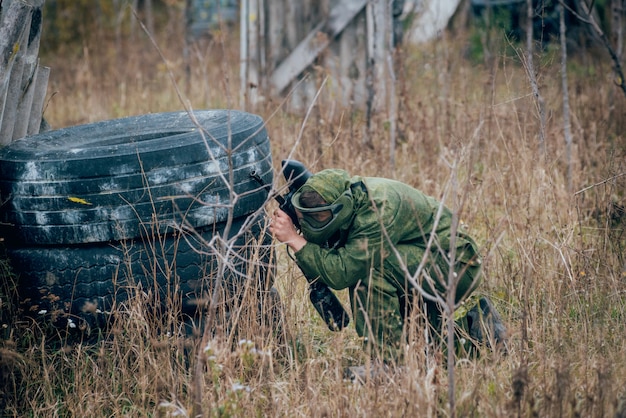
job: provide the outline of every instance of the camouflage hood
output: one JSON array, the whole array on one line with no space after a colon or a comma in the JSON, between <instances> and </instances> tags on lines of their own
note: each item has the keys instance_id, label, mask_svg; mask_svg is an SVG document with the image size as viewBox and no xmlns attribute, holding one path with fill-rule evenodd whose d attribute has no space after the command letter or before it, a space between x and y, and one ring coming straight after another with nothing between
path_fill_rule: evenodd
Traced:
<instances>
[{"instance_id":1,"label":"camouflage hood","mask_svg":"<svg viewBox=\"0 0 626 418\"><path fill-rule=\"evenodd\" d=\"M351 191L351 179L346 171L335 169L323 170L312 176L307 181L292 198L292 203L302 214L300 221L300 228L304 236L308 241L323 245L330 241L337 243L350 226L354 217L354 197ZM301 193L313 191L317 193L326 201L327 205L319 206L315 209L311 209L300 206L299 201ZM323 212L327 214L321 224L313 213L319 214Z\"/></svg>"},{"instance_id":2,"label":"camouflage hood","mask_svg":"<svg viewBox=\"0 0 626 418\"><path fill-rule=\"evenodd\" d=\"M305 184L301 187L300 192L309 191L314 191L321 195L324 200L328 203L332 203L338 199L346 190L350 188L351 180L350 175L345 170L337 169L327 169L319 172L310 177Z\"/></svg>"}]
</instances>

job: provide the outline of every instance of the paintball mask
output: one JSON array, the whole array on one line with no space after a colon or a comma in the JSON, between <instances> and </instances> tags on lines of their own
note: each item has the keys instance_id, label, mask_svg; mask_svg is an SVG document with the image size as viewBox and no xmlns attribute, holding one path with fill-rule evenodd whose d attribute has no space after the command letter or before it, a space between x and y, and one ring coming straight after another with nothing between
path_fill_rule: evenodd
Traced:
<instances>
[{"instance_id":1,"label":"paintball mask","mask_svg":"<svg viewBox=\"0 0 626 418\"><path fill-rule=\"evenodd\" d=\"M340 227L350 220L353 214L353 203L351 190L348 190L332 203L327 205L308 208L301 206L300 201L301 191L296 192L292 198L292 205L303 215L299 220L300 228L305 239L319 245L324 245Z\"/></svg>"}]
</instances>

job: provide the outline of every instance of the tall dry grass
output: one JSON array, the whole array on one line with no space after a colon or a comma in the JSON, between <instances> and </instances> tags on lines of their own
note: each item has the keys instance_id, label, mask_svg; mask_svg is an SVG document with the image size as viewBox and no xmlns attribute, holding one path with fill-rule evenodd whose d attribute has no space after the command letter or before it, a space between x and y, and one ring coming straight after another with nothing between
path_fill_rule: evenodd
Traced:
<instances>
[{"instance_id":1,"label":"tall dry grass","mask_svg":"<svg viewBox=\"0 0 626 418\"><path fill-rule=\"evenodd\" d=\"M492 36L494 58L477 63L468 50L469 37L458 33L429 45L404 48L398 61L399 133L395 168L389 165L386 115L377 115L371 147L361 147L365 121L359 110L338 108L326 86L299 138L304 116L287 113L277 98L248 109L266 118L276 163L291 152L314 170L340 166L355 174L394 177L439 198L451 176L450 161L458 162L458 177L469 199L460 215L485 252L483 290L491 295L511 329L508 356L485 352L476 360L460 359L455 367L457 416L578 416L587 417L626 416L626 299L625 218L626 162L626 101L612 81L610 63L600 50L583 49L570 52L570 98L574 141L572 190L567 190L558 53L552 44L537 55L538 81L549 112L545 159L539 154L537 110L516 47ZM329 333L308 303L304 280L280 246L276 249L276 281L284 306L284 339L271 333L259 338L253 321L241 320L242 338L232 342L219 333L204 346L174 329L165 330L147 315L143 300L130 300L120 320L96 343L49 344L49 331L18 321L9 302L12 276L3 269L2 311L1 372L3 415L10 416L190 416L197 388L194 384L195 351L204 350L207 364L202 379L202 409L209 416L448 416L446 371L442 354L426 349L421 329L412 329L405 369L383 381L354 385L343 380L343 367L365 361L353 329ZM154 37L167 59L164 63L146 37L114 47L108 39L90 39L62 56L43 54L43 63L52 67L49 99L45 115L53 128L135 114L183 109L171 79L173 75L192 108L238 108L238 38L226 32L193 48L187 79L179 28Z\"/></svg>"}]
</instances>

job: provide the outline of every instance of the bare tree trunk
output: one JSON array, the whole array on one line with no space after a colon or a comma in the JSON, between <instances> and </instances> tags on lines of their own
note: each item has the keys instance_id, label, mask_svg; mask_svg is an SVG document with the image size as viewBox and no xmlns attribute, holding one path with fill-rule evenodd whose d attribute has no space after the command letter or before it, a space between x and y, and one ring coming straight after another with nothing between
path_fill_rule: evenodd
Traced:
<instances>
[{"instance_id":1,"label":"bare tree trunk","mask_svg":"<svg viewBox=\"0 0 626 418\"><path fill-rule=\"evenodd\" d=\"M573 141L571 132L570 113L567 74L567 47L565 17L565 11L562 0L559 1L560 28L561 64L561 73L563 96L563 113L564 133L566 145L567 173L567 181L568 191L572 192L572 143Z\"/></svg>"},{"instance_id":2,"label":"bare tree trunk","mask_svg":"<svg viewBox=\"0 0 626 418\"><path fill-rule=\"evenodd\" d=\"M533 46L534 42L533 24L534 12L532 0L526 0L527 8L527 22L526 69L529 79L535 100L540 123L539 130L539 149L541 154L545 159L546 155L545 133L546 119L545 102L540 93L533 61L534 50Z\"/></svg>"},{"instance_id":3,"label":"bare tree trunk","mask_svg":"<svg viewBox=\"0 0 626 418\"><path fill-rule=\"evenodd\" d=\"M260 73L260 35L262 32L262 15L263 5L261 0L251 0L250 7L249 40L249 45L248 50L249 54L248 75L248 81L247 85L248 93L247 95L252 106L256 106L261 98L259 94Z\"/></svg>"},{"instance_id":4,"label":"bare tree trunk","mask_svg":"<svg viewBox=\"0 0 626 418\"><path fill-rule=\"evenodd\" d=\"M373 6L371 2L368 2L366 6L366 24L367 42L366 65L365 85L367 93L366 108L366 128L363 136L361 145L371 147L372 141L372 115L373 115L375 91L374 84L374 68L372 56L374 55L374 49L373 42L371 41L374 30L373 17Z\"/></svg>"},{"instance_id":5,"label":"bare tree trunk","mask_svg":"<svg viewBox=\"0 0 626 418\"><path fill-rule=\"evenodd\" d=\"M248 27L249 19L248 21L250 1L248 0L241 0L240 5L240 99L240 109L246 109L246 96L248 80L249 47L250 33Z\"/></svg>"},{"instance_id":6,"label":"bare tree trunk","mask_svg":"<svg viewBox=\"0 0 626 418\"><path fill-rule=\"evenodd\" d=\"M623 54L623 29L622 25L623 21L623 16L626 6L626 0L612 0L611 3L612 26L613 42L618 59L621 61Z\"/></svg>"},{"instance_id":7,"label":"bare tree trunk","mask_svg":"<svg viewBox=\"0 0 626 418\"><path fill-rule=\"evenodd\" d=\"M395 173L395 159L397 136L397 105L396 82L396 76L394 64L395 53L394 36L394 25L391 2L389 2L387 7L386 22L387 27L385 31L387 38L388 48L386 54L386 58L388 65L388 75L387 79L389 80L387 91L388 103L388 116L390 125L389 140L389 148L390 168L392 173Z\"/></svg>"},{"instance_id":8,"label":"bare tree trunk","mask_svg":"<svg viewBox=\"0 0 626 418\"><path fill-rule=\"evenodd\" d=\"M240 107L245 110L250 106L255 106L260 100L258 87L260 82L259 79L260 56L259 51L259 36L261 32L260 26L262 22L260 18L262 14L263 6L261 0L241 0L240 11Z\"/></svg>"},{"instance_id":9,"label":"bare tree trunk","mask_svg":"<svg viewBox=\"0 0 626 418\"><path fill-rule=\"evenodd\" d=\"M119 62L121 63L122 39L122 29L124 17L126 10L125 3L121 0L113 0L113 6L116 13L115 26L114 30L115 36L116 54Z\"/></svg>"},{"instance_id":10,"label":"bare tree trunk","mask_svg":"<svg viewBox=\"0 0 626 418\"><path fill-rule=\"evenodd\" d=\"M131 18L130 21L130 38L131 42L135 41L137 37L137 32L136 17L135 19ZM138 15L138 0L132 0L131 5L131 7L135 14ZM132 12L131 15L132 17Z\"/></svg>"},{"instance_id":11,"label":"bare tree trunk","mask_svg":"<svg viewBox=\"0 0 626 418\"><path fill-rule=\"evenodd\" d=\"M152 0L144 0L144 13L146 24L146 26L149 32L153 34L155 33L153 13L153 7Z\"/></svg>"},{"instance_id":12,"label":"bare tree trunk","mask_svg":"<svg viewBox=\"0 0 626 418\"><path fill-rule=\"evenodd\" d=\"M392 2L385 0L375 0L367 2L366 9L367 44L365 85L367 93L366 108L366 131L362 141L363 145L371 147L375 124L374 115L386 111L390 122L390 167L392 171L395 165L396 121L395 72L394 74L393 56L394 44L393 31Z\"/></svg>"},{"instance_id":13,"label":"bare tree trunk","mask_svg":"<svg viewBox=\"0 0 626 418\"><path fill-rule=\"evenodd\" d=\"M611 57L614 65L614 70L616 75L615 82L620 88L625 96L626 94L626 80L624 80L624 75L621 64L621 52L613 48L610 41L596 20L591 12L591 7L583 0L577 0L578 9L582 11L582 16L578 16L580 20L590 25L596 35L599 37L605 48ZM622 1L622 8L621 13L623 13L623 5L624 1Z\"/></svg>"},{"instance_id":14,"label":"bare tree trunk","mask_svg":"<svg viewBox=\"0 0 626 418\"><path fill-rule=\"evenodd\" d=\"M191 0L185 0L185 9L183 15L184 24L183 55L186 94L191 95L191 74L190 49L193 42L193 37L191 31L192 15Z\"/></svg>"}]
</instances>

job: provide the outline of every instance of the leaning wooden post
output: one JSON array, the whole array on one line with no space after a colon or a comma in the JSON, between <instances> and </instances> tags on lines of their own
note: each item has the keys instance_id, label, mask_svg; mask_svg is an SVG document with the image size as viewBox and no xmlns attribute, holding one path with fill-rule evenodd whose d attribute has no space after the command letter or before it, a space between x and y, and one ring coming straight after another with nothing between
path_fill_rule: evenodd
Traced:
<instances>
[{"instance_id":1,"label":"leaning wooden post","mask_svg":"<svg viewBox=\"0 0 626 418\"><path fill-rule=\"evenodd\" d=\"M13 0L6 3L2 11L0 25L0 145L6 145L15 139L21 138L29 133L39 133L44 98L36 95L45 96L49 71L43 70L39 83L37 59L41 32L43 0ZM33 102L42 107L33 109ZM37 120L31 122L32 117ZM31 124L33 129L29 131Z\"/></svg>"},{"instance_id":2,"label":"leaning wooden post","mask_svg":"<svg viewBox=\"0 0 626 418\"><path fill-rule=\"evenodd\" d=\"M40 8L34 8L31 15L29 35L24 55L21 59L24 63L20 85L20 92L21 96L17 108L17 116L13 130L12 141L21 138L27 135L29 121L32 117L31 113L38 73L38 56L41 36L42 16L42 12ZM45 89L43 93L45 96Z\"/></svg>"},{"instance_id":3,"label":"leaning wooden post","mask_svg":"<svg viewBox=\"0 0 626 418\"><path fill-rule=\"evenodd\" d=\"M44 104L50 72L50 67L43 67L39 66L37 70L34 88L34 92L30 115L26 135L33 135L39 133L41 129L43 116L43 110Z\"/></svg>"},{"instance_id":4,"label":"leaning wooden post","mask_svg":"<svg viewBox=\"0 0 626 418\"><path fill-rule=\"evenodd\" d=\"M0 23L0 127L4 126L5 122L5 115L11 107L7 104L9 87L12 71L18 56L23 49L22 44L28 29L30 25L31 7L22 1L13 1L6 10L2 14L2 19ZM0 144L4 145L10 141L10 138L6 139L0 135Z\"/></svg>"},{"instance_id":5,"label":"leaning wooden post","mask_svg":"<svg viewBox=\"0 0 626 418\"><path fill-rule=\"evenodd\" d=\"M6 89L3 94L5 98L2 115L2 119L0 122L0 145L7 145L12 141L15 122L18 117L17 108L20 101L21 91L21 85L22 75L24 71L24 62L21 58L23 55L23 46L27 41L28 30L26 30L18 41L14 43L14 48L17 47L18 49L15 60L11 65L11 69L8 75L8 82L6 85ZM27 29L30 25L29 22L26 23ZM30 15L27 19L30 20Z\"/></svg>"}]
</instances>

